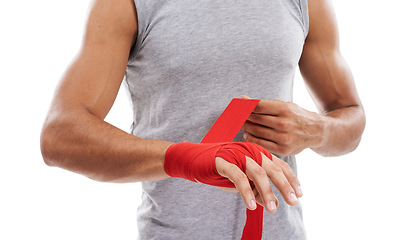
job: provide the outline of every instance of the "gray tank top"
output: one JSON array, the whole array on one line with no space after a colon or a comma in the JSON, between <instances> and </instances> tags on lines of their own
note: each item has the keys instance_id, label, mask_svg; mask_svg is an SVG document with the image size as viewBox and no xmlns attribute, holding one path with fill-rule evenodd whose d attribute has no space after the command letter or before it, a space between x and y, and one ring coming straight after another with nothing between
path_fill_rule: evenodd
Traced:
<instances>
[{"instance_id":1,"label":"gray tank top","mask_svg":"<svg viewBox=\"0 0 412 240\"><path fill-rule=\"evenodd\" d=\"M257 0L253 1L237 0L135 0L138 17L138 34L136 43L130 54L124 83L129 92L133 107L134 117L131 132L140 138L165 140L175 142L199 142L207 132L232 98L244 95L260 99L279 99L292 102L292 91L294 75L308 30L308 13L306 0ZM240 239L246 218L246 208L239 194L226 192L215 187L176 178L169 178L161 181L143 182L142 202L138 209L138 227L140 239L177 239L181 240L222 239ZM306 239L300 204L292 207L287 205L278 191L273 189L280 203L276 214L264 213L263 239ZM282 158L297 172L294 156ZM240 132L233 141L243 141Z\"/></svg>"}]
</instances>

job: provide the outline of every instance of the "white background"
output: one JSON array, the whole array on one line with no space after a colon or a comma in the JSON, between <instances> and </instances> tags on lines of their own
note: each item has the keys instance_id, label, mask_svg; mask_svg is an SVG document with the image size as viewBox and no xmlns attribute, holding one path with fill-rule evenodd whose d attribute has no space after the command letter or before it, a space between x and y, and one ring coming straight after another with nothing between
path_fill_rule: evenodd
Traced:
<instances>
[{"instance_id":1,"label":"white background","mask_svg":"<svg viewBox=\"0 0 412 240\"><path fill-rule=\"evenodd\" d=\"M140 185L99 183L61 169L47 167L42 160L39 148L40 130L57 83L79 47L90 2L83 0L59 1L51 0L21 1L0 1L0 105L0 239L135 239L137 234L136 223L136 210L140 200ZM324 158L307 150L298 155L299 175L303 189L304 218L309 239L412 239L411 157L410 152L412 130L411 126L412 80L411 70L412 38L410 34L412 27L411 9L412 5L409 0L348 0L342 1L334 0L341 36L341 49L353 72L367 115L367 125L361 145L355 152L341 157ZM123 86L113 108L106 120L128 132L132 115ZM295 86L295 102L308 109L316 111L297 71Z\"/></svg>"}]
</instances>

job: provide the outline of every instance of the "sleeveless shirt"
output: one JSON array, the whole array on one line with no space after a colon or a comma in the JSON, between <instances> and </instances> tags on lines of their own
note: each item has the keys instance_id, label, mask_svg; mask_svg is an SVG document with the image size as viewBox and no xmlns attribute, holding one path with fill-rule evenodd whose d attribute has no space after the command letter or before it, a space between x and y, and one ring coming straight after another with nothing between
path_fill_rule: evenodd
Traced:
<instances>
[{"instance_id":1,"label":"sleeveless shirt","mask_svg":"<svg viewBox=\"0 0 412 240\"><path fill-rule=\"evenodd\" d=\"M232 98L244 95L257 99L292 101L293 78L303 47L308 30L308 17L307 0L256 0L252 1L240 0L134 0L138 18L138 33L136 43L130 53L124 84L129 94L134 112L131 132L138 137L176 142L199 142L207 132ZM142 182L142 202L138 209L138 227L140 239L177 239L181 240L224 239L240 239L246 218L246 208L240 195L224 191L212 186L175 178L170 178L160 181ZM280 203L276 213L272 214L265 211L263 222L263 239L306 239L302 218L301 205L291 206L287 205L280 194L272 185L273 190ZM296 164L294 156L282 157L296 174ZM233 141L244 141L240 132Z\"/></svg>"}]
</instances>

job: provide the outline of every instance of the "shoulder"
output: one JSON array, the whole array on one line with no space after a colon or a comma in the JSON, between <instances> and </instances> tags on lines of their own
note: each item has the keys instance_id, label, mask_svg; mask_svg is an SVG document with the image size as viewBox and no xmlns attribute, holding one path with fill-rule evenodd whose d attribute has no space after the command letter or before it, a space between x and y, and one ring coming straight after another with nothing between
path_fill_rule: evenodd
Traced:
<instances>
[{"instance_id":1,"label":"shoulder","mask_svg":"<svg viewBox=\"0 0 412 240\"><path fill-rule=\"evenodd\" d=\"M91 7L87 23L86 30L85 41L99 39L103 41L106 40L114 40L117 38L135 38L137 31L137 15L135 5L133 0L94 0Z\"/></svg>"},{"instance_id":2,"label":"shoulder","mask_svg":"<svg viewBox=\"0 0 412 240\"><path fill-rule=\"evenodd\" d=\"M332 3L330 0L307 0L309 17L309 24L308 39L309 41L314 40L319 40L319 38L332 37L338 37L338 31L336 19Z\"/></svg>"},{"instance_id":3,"label":"shoulder","mask_svg":"<svg viewBox=\"0 0 412 240\"><path fill-rule=\"evenodd\" d=\"M307 1L308 7L309 24L309 28L304 48L308 49L310 47L317 47L326 48L330 50L337 50L339 47L339 36L338 27L334 10L331 0L302 0Z\"/></svg>"}]
</instances>

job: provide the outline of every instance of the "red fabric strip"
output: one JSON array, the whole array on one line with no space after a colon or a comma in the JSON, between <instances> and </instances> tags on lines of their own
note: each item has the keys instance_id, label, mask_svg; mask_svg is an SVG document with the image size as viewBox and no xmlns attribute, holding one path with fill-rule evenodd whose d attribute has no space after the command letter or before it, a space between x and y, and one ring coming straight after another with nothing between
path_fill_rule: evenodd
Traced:
<instances>
[{"instance_id":1,"label":"red fabric strip","mask_svg":"<svg viewBox=\"0 0 412 240\"><path fill-rule=\"evenodd\" d=\"M245 226L243 230L243 234L241 240L261 240L262 236L263 222L263 208L261 205L257 204L257 208L253 211L252 211L248 209L246 211L247 218Z\"/></svg>"},{"instance_id":2,"label":"red fabric strip","mask_svg":"<svg viewBox=\"0 0 412 240\"><path fill-rule=\"evenodd\" d=\"M229 104L220 116L202 140L201 143L231 142L236 135L239 131L244 123L252 112L260 100L256 99L242 99L234 98Z\"/></svg>"},{"instance_id":3,"label":"red fabric strip","mask_svg":"<svg viewBox=\"0 0 412 240\"><path fill-rule=\"evenodd\" d=\"M240 99L234 98L229 104L202 140L203 143L231 142L241 128L244 123L257 105L260 100L254 99ZM247 209L247 218L245 226L243 230L242 240L256 240L261 239L262 235L263 217L263 208L259 204L254 211Z\"/></svg>"}]
</instances>

